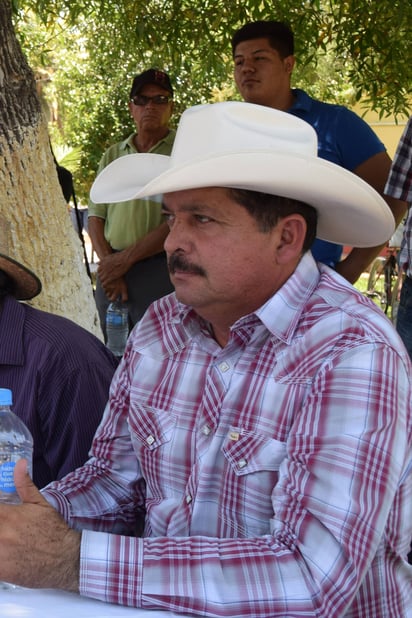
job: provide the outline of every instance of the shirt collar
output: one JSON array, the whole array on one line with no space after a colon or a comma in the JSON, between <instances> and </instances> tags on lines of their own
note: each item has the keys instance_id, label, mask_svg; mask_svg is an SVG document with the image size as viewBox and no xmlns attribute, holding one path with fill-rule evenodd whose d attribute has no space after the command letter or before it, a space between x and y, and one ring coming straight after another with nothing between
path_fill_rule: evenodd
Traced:
<instances>
[{"instance_id":1,"label":"shirt collar","mask_svg":"<svg viewBox=\"0 0 412 618\"><path fill-rule=\"evenodd\" d=\"M303 111L309 113L311 110L313 102L312 98L304 91L301 89L291 89L294 96L294 101L293 105L289 108L288 112L293 112L302 110Z\"/></svg>"},{"instance_id":2,"label":"shirt collar","mask_svg":"<svg viewBox=\"0 0 412 618\"><path fill-rule=\"evenodd\" d=\"M136 154L137 151L134 145L134 138L137 133L135 132L131 134L125 139L121 142L119 147L120 151L125 151L129 152L130 150ZM175 138L175 131L171 129L167 135L156 143L151 149L151 151L159 147L159 145L164 143L169 145L171 149Z\"/></svg>"},{"instance_id":3,"label":"shirt collar","mask_svg":"<svg viewBox=\"0 0 412 618\"><path fill-rule=\"evenodd\" d=\"M255 313L268 330L276 337L285 342L290 342L294 334L301 317L303 311L309 299L318 285L320 277L320 272L314 259L311 252L306 252L303 256L294 272L277 292L262 306Z\"/></svg>"}]
</instances>

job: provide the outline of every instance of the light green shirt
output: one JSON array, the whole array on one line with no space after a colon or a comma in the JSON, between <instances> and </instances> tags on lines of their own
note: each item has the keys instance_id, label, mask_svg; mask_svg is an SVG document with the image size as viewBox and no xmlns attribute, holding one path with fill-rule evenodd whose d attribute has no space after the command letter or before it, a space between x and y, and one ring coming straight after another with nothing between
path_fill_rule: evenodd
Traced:
<instances>
[{"instance_id":1,"label":"light green shirt","mask_svg":"<svg viewBox=\"0 0 412 618\"><path fill-rule=\"evenodd\" d=\"M141 199L115 203L108 203L96 204L89 200L88 216L95 216L105 220L104 235L111 247L116 250L122 250L134 244L152 230L158 227L162 221L161 208L161 195ZM126 140L117 143L108 148L103 155L100 161L97 174L112 161L119 157L138 152L133 144L134 132ZM171 130L166 137L158 142L149 152L170 156L176 132Z\"/></svg>"}]
</instances>

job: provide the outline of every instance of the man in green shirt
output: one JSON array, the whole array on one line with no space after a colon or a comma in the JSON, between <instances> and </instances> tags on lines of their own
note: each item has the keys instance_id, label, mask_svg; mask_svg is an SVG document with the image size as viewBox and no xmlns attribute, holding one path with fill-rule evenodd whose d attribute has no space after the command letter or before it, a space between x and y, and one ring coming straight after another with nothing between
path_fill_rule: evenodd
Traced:
<instances>
[{"instance_id":1,"label":"man in green shirt","mask_svg":"<svg viewBox=\"0 0 412 618\"><path fill-rule=\"evenodd\" d=\"M88 225L92 246L99 259L96 287L96 303L103 332L106 340L105 317L108 304L119 297L128 304L130 328L139 320L150 303L172 291L163 245L168 229L161 216L161 195L153 197L118 203L95 204L90 201ZM125 140L110 146L103 155L97 173L114 160L125 155L148 152L170 155L176 133L168 127L173 110L173 90L169 76L164 72L154 68L135 76L130 93L129 110L137 129Z\"/></svg>"}]
</instances>

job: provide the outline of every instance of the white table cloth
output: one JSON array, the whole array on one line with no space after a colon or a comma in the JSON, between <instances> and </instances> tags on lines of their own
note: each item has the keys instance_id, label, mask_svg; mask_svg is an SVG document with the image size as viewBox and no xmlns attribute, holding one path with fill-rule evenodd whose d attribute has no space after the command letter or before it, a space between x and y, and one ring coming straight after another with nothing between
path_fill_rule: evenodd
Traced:
<instances>
[{"instance_id":1,"label":"white table cloth","mask_svg":"<svg viewBox=\"0 0 412 618\"><path fill-rule=\"evenodd\" d=\"M171 612L163 611L138 609L109 604L70 593L52 590L32 590L24 588L16 588L11 590L0 590L0 618L7 618L133 618L169 618L176 615Z\"/></svg>"}]
</instances>

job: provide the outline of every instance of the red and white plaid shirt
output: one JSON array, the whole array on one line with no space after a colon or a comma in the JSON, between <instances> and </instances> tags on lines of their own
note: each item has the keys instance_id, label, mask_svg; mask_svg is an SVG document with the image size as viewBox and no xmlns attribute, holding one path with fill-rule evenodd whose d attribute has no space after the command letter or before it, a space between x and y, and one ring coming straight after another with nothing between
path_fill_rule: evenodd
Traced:
<instances>
[{"instance_id":1,"label":"red and white plaid shirt","mask_svg":"<svg viewBox=\"0 0 412 618\"><path fill-rule=\"evenodd\" d=\"M390 173L384 191L387 195L407 202L409 210L407 218L405 223L401 247L398 259L401 266L406 272L409 277L412 277L412 210L411 206L412 202L412 116L411 116L404 130L399 142L392 164Z\"/></svg>"},{"instance_id":2,"label":"red and white plaid shirt","mask_svg":"<svg viewBox=\"0 0 412 618\"><path fill-rule=\"evenodd\" d=\"M156 302L131 334L125 356L112 381L110 401L92 447L92 457L87 465L46 489L44 494L72 526L86 531L82 533L80 594L115 603L211 616L286 617L404 618L412 616L412 568L406 560L412 534L412 468L411 363L395 330L379 309L329 268L317 265L307 253L290 279L263 307L234 324L227 347L220 348L203 322L172 295ZM146 512L144 536L137 536L144 507Z\"/></svg>"}]
</instances>

